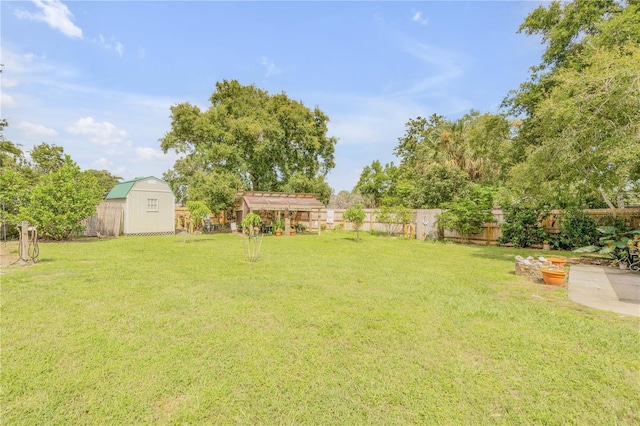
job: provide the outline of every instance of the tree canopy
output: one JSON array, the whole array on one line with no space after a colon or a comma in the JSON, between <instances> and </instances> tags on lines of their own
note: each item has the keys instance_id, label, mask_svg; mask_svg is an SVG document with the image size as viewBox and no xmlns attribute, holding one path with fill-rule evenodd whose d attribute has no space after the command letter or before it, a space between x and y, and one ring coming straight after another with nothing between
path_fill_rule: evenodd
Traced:
<instances>
[{"instance_id":1,"label":"tree canopy","mask_svg":"<svg viewBox=\"0 0 640 426\"><path fill-rule=\"evenodd\" d=\"M0 182L0 202L2 209L2 222L9 234L15 234L17 224L24 220L28 220L30 224L38 226L40 235L56 239L67 239L80 229L80 221L94 214L104 192L95 174L112 176L108 171L81 171L79 166L64 151L62 147L45 143L35 146L30 153L31 161L28 160L20 146L4 139L2 130L9 124L3 119L0 123Z\"/></svg>"},{"instance_id":2,"label":"tree canopy","mask_svg":"<svg viewBox=\"0 0 640 426\"><path fill-rule=\"evenodd\" d=\"M591 1L578 0L570 3L553 2L538 8L527 17L520 29L528 34L539 34L547 47L542 64L532 69L531 78L508 96L505 102L515 114L524 114L523 123L514 142L519 155L509 183L521 199L541 201L552 207L625 207L627 198L640 189L640 66L640 3L636 1L623 2L611 0Z\"/></svg>"},{"instance_id":3,"label":"tree canopy","mask_svg":"<svg viewBox=\"0 0 640 426\"><path fill-rule=\"evenodd\" d=\"M488 186L498 185L505 181L513 157L511 153L512 123L502 114L481 113L473 110L456 120L451 120L435 114L427 118L418 117L407 122L404 136L400 137L393 153L400 158L400 165L396 166L392 163L382 166L378 160L364 168L359 181L354 190L373 197L376 205L401 205L414 208L437 208L450 201L460 194L472 183L476 183Z\"/></svg>"},{"instance_id":4,"label":"tree canopy","mask_svg":"<svg viewBox=\"0 0 640 426\"><path fill-rule=\"evenodd\" d=\"M628 191L640 183L640 53L640 46L634 44L612 50L600 48L585 50L585 67L580 71L570 68L561 69L554 74L555 85L546 98L539 104L535 115L531 117L529 125L536 128L539 136L537 144L529 146L527 159L513 169L513 182L530 197L543 198L553 198L564 207L584 204L587 199L597 199L599 193L610 207L625 207L624 198Z\"/></svg>"},{"instance_id":5,"label":"tree canopy","mask_svg":"<svg viewBox=\"0 0 640 426\"><path fill-rule=\"evenodd\" d=\"M26 219L32 224L36 224L41 234L57 240L67 239L76 231L80 230L80 221L94 214L103 194L97 180L92 174L82 171L67 154L62 165L55 170L43 175L39 182L30 190L29 203L21 207L20 213L21 219Z\"/></svg>"},{"instance_id":6,"label":"tree canopy","mask_svg":"<svg viewBox=\"0 0 640 426\"><path fill-rule=\"evenodd\" d=\"M178 194L191 198L202 182L210 180L206 177L215 174L234 191L242 188L251 190L280 191L292 188L309 188L318 190L328 199L328 186L323 184L325 176L334 166L334 151L337 138L327 136L329 118L319 108L309 109L301 102L292 100L284 93L272 95L254 85L244 86L235 80L216 82L216 89L211 96L209 109L202 111L198 107L189 103L182 103L171 107L171 130L160 140L163 152L171 150L184 155L164 177ZM214 210L219 209L222 204L209 206Z\"/></svg>"}]
</instances>

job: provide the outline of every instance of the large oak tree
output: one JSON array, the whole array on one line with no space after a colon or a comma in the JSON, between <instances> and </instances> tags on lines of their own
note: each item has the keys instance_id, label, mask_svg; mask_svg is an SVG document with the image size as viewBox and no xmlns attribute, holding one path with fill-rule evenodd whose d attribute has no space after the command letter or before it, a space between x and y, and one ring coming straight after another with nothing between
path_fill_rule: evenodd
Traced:
<instances>
[{"instance_id":1,"label":"large oak tree","mask_svg":"<svg viewBox=\"0 0 640 426\"><path fill-rule=\"evenodd\" d=\"M210 107L204 111L188 102L171 106L171 130L160 140L163 152L173 150L182 156L164 177L178 194L188 198L209 193L207 202L214 211L234 201L228 195L239 189L266 191L280 191L292 188L320 188L326 192L325 176L334 166L334 150L337 139L327 135L329 117L318 108L310 109L301 102L290 99L284 92L273 95L253 85L245 86L235 80L216 82L216 88L210 98ZM210 190L197 187L211 181L205 176L217 176L222 185Z\"/></svg>"}]
</instances>

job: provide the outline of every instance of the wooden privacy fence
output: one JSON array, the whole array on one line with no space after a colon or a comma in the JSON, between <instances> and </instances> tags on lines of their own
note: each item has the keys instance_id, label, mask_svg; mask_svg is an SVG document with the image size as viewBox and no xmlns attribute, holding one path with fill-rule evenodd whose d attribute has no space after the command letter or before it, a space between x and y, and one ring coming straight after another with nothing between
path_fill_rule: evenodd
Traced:
<instances>
[{"instance_id":1,"label":"wooden privacy fence","mask_svg":"<svg viewBox=\"0 0 640 426\"><path fill-rule=\"evenodd\" d=\"M412 237L420 239L429 238L438 238L437 219L443 209L421 209L413 211L413 218L411 224L415 230ZM597 224L604 224L604 217L611 216L622 219L628 227L635 229L640 228L640 208L628 208L626 209L589 209L584 211L596 219ZM504 221L504 215L501 208L495 208L491 211L495 219L495 223L488 223L484 225L481 231L470 238L471 242L479 244L497 244L498 239L502 236L501 226ZM325 209L320 212L320 223L326 225L326 229L334 229L339 226L345 229L353 229L353 225L343 219L343 215L346 209ZM366 217L361 230L387 231L387 225L376 220L376 209L365 209ZM562 212L554 209L547 218L543 220L541 224L548 232L559 233L562 219ZM445 231L439 236L456 240L461 238L455 231ZM406 228L401 225L393 225L391 229L392 233L399 234L403 233L407 236ZM326 219L332 219L331 223Z\"/></svg>"},{"instance_id":2,"label":"wooden privacy fence","mask_svg":"<svg viewBox=\"0 0 640 426\"><path fill-rule=\"evenodd\" d=\"M81 221L81 226L84 226L83 236L107 236L116 237L120 235L122 228L123 212L123 208L121 204L115 203L103 202L97 206L97 213Z\"/></svg>"},{"instance_id":3,"label":"wooden privacy fence","mask_svg":"<svg viewBox=\"0 0 640 426\"><path fill-rule=\"evenodd\" d=\"M605 225L605 217L615 217L622 220L627 227L634 229L640 228L640 208L628 208L624 209L587 209L583 211L593 217L598 225ZM559 233L562 220L562 212L558 210L552 210L547 218L542 221L542 224L548 232Z\"/></svg>"},{"instance_id":4,"label":"wooden privacy fence","mask_svg":"<svg viewBox=\"0 0 640 426\"><path fill-rule=\"evenodd\" d=\"M194 233L194 222L187 207L181 206L175 206L175 229L178 231L183 231L185 230L190 233ZM225 210L216 213L212 213L209 218L209 225L213 228L224 226L227 223Z\"/></svg>"},{"instance_id":5,"label":"wooden privacy fence","mask_svg":"<svg viewBox=\"0 0 640 426\"><path fill-rule=\"evenodd\" d=\"M394 234L403 234L408 237L421 239L442 237L456 240L461 238L456 232L445 231L438 236L437 222L438 216L444 210L438 209L423 209L413 210L410 222L406 224L388 224L377 221L377 209L365 209L365 219L360 229L365 232L369 231L390 232ZM317 230L319 225L324 229L338 229L353 230L353 224L344 219L344 213L347 209L330 209L326 208L319 211L305 212L312 216L303 218L305 223L310 223L310 231ZM640 228L640 208L628 208L626 209L590 209L585 211L596 219L597 224L603 224L603 217L610 216L621 218L630 227L636 229ZM504 215L501 208L495 208L491 211L495 219L495 223L486 223L478 234L471 236L470 241L479 244L497 244L498 239L502 236L501 225L504 221ZM562 219L562 211L553 210L547 218L542 221L541 225L550 233L559 233ZM191 222L186 207L176 207L176 229L189 229ZM212 214L210 219L212 224L222 225L227 222L225 211L217 214Z\"/></svg>"}]
</instances>

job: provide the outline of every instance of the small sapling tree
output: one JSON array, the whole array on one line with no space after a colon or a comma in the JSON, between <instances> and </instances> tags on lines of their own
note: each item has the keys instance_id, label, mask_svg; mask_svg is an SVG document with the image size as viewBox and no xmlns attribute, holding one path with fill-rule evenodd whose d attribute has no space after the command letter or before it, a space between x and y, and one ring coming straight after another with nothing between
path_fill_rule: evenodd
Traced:
<instances>
[{"instance_id":1,"label":"small sapling tree","mask_svg":"<svg viewBox=\"0 0 640 426\"><path fill-rule=\"evenodd\" d=\"M245 251L247 259L251 262L255 262L259 259L259 254L262 242L262 237L259 231L259 227L262 221L259 215L252 213L248 213L243 219L241 223L244 233L247 237L244 239Z\"/></svg>"},{"instance_id":2,"label":"small sapling tree","mask_svg":"<svg viewBox=\"0 0 640 426\"><path fill-rule=\"evenodd\" d=\"M356 231L356 239L359 240L359 229L365 220L366 214L361 205L357 204L348 208L343 215L344 219L352 223Z\"/></svg>"},{"instance_id":3,"label":"small sapling tree","mask_svg":"<svg viewBox=\"0 0 640 426\"><path fill-rule=\"evenodd\" d=\"M211 211L205 203L201 201L187 201L187 207L194 225L194 229L201 230L204 224L205 218L210 217Z\"/></svg>"}]
</instances>

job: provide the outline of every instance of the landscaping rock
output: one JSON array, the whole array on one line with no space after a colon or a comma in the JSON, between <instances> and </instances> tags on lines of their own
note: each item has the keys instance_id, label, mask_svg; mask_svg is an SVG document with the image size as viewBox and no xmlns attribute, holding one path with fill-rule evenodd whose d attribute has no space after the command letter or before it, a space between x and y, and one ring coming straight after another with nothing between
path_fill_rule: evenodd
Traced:
<instances>
[{"instance_id":1,"label":"landscaping rock","mask_svg":"<svg viewBox=\"0 0 640 426\"><path fill-rule=\"evenodd\" d=\"M515 257L515 275L525 276L530 279L537 282L543 282L541 269L554 270L559 270L561 269L543 257L536 259L531 256L524 258L519 255Z\"/></svg>"}]
</instances>

